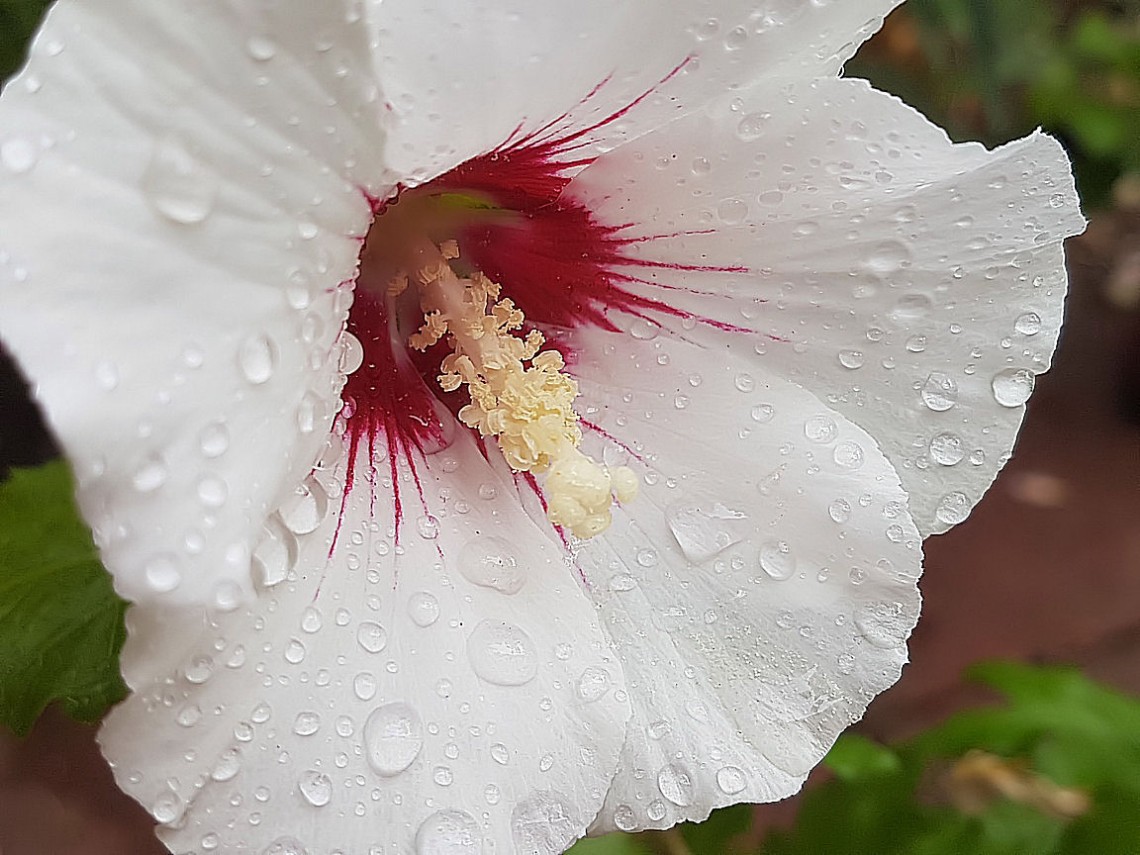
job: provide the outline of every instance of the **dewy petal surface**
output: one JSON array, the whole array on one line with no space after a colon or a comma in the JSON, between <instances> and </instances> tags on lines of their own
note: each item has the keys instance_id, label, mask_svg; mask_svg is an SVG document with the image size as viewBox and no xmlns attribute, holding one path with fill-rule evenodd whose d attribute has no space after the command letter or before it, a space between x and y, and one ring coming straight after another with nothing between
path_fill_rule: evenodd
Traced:
<instances>
[{"instance_id":1,"label":"dewy petal surface","mask_svg":"<svg viewBox=\"0 0 1140 855\"><path fill-rule=\"evenodd\" d=\"M324 443L340 387L338 335L349 296L337 284L351 279L370 210L359 190L380 176L379 104L363 25L352 23L351 4L120 2L60 2L48 15L24 72L7 85L0 106L0 331L28 376L78 475L80 506L92 524L118 591L128 599L235 603L249 593L250 554L263 521L306 475Z\"/></svg>"},{"instance_id":2,"label":"dewy petal surface","mask_svg":"<svg viewBox=\"0 0 1140 855\"><path fill-rule=\"evenodd\" d=\"M754 365L720 347L701 348L666 335L634 345L618 334L589 333L578 341L591 356L574 367L582 383L584 404L597 418L585 444L594 454L624 460L645 475L641 496L616 512L614 525L601 536L580 545L576 559L622 661L634 710L617 775L593 831L663 828L684 820L701 820L715 807L742 801L769 802L794 793L843 728L861 716L869 700L896 680L906 659L906 640L918 616L921 543L897 475L868 433L787 380L755 372Z\"/></svg>"},{"instance_id":3,"label":"dewy petal surface","mask_svg":"<svg viewBox=\"0 0 1140 855\"><path fill-rule=\"evenodd\" d=\"M395 513L390 485L356 487L338 516L335 494L318 529L298 539L295 566L249 610L197 620L190 614L136 608L123 667L134 694L110 715L100 738L120 783L165 825L159 832L174 852L327 853L480 851L560 852L581 835L600 807L614 772L629 712L620 666L559 545L535 527L520 508L511 484L495 475L471 439L462 434L453 447L398 471L404 490L415 498L417 478L423 487L424 515L394 538L389 528ZM317 479L332 494L345 462ZM155 658L153 647L181 650L175 660ZM328 558L335 531L338 545Z\"/></svg>"},{"instance_id":4,"label":"dewy petal surface","mask_svg":"<svg viewBox=\"0 0 1140 855\"><path fill-rule=\"evenodd\" d=\"M1049 364L1059 328L1066 282L1061 241L1083 227L1067 159L1057 142L1040 133L989 152L977 144L953 145L942 131L896 99L855 80L772 81L741 95L735 104L715 105L606 155L574 180L567 192L607 223L629 224L625 237L685 233L633 245L637 257L666 263L745 267L747 274L704 273L673 269L631 272L645 281L630 290L659 296L666 285L673 306L757 333L731 335L730 345L765 375L780 375L801 385L871 433L898 471L920 530L926 536L962 521L996 475L1011 449L1033 381ZM714 341L725 336L702 326L682 334L693 340ZM755 125L742 117L763 116Z\"/></svg>"},{"instance_id":5,"label":"dewy petal surface","mask_svg":"<svg viewBox=\"0 0 1140 855\"><path fill-rule=\"evenodd\" d=\"M416 183L555 121L560 136L581 131L574 149L561 157L569 161L610 148L767 75L834 75L900 0L857 2L821 0L703 0L688 2L586 0L572 3L561 0L384 0L377 9L378 70L393 109L387 157L393 168ZM619 121L603 121L620 112Z\"/></svg>"}]
</instances>

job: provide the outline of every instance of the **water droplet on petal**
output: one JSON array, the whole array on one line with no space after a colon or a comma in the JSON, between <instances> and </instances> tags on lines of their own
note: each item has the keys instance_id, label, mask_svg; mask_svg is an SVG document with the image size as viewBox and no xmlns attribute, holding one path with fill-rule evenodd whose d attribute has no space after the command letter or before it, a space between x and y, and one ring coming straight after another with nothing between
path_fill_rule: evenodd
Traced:
<instances>
[{"instance_id":1,"label":"water droplet on petal","mask_svg":"<svg viewBox=\"0 0 1140 855\"><path fill-rule=\"evenodd\" d=\"M291 639L286 646L283 655L286 661L292 664L300 664L304 659L306 655L306 649L303 643L296 639Z\"/></svg>"},{"instance_id":2,"label":"water droplet on petal","mask_svg":"<svg viewBox=\"0 0 1140 855\"><path fill-rule=\"evenodd\" d=\"M828 511L829 515L834 522L842 524L847 522L850 518L852 510L850 503L843 499L837 499L829 504Z\"/></svg>"},{"instance_id":3,"label":"water droplet on petal","mask_svg":"<svg viewBox=\"0 0 1140 855\"><path fill-rule=\"evenodd\" d=\"M217 421L206 425L199 434L199 446L203 455L208 458L216 458L222 455L229 448L229 432L224 423Z\"/></svg>"},{"instance_id":4,"label":"water droplet on petal","mask_svg":"<svg viewBox=\"0 0 1140 855\"><path fill-rule=\"evenodd\" d=\"M865 454L861 445L852 441L842 441L837 444L833 451L833 460L840 468L851 471L861 468L865 459Z\"/></svg>"},{"instance_id":5,"label":"water droplet on petal","mask_svg":"<svg viewBox=\"0 0 1140 855\"><path fill-rule=\"evenodd\" d=\"M458 560L458 565L461 575L473 584L493 589L505 594L512 595L522 589L526 582L526 577L519 564L513 548L505 539L496 536L482 535L472 539L461 550Z\"/></svg>"},{"instance_id":6,"label":"water droplet on petal","mask_svg":"<svg viewBox=\"0 0 1140 855\"><path fill-rule=\"evenodd\" d=\"M838 360L843 367L853 370L860 368L864 363L865 359L864 355L861 351L853 350L841 350L838 355Z\"/></svg>"},{"instance_id":7,"label":"water droplet on petal","mask_svg":"<svg viewBox=\"0 0 1140 855\"><path fill-rule=\"evenodd\" d=\"M320 717L317 713L310 711L303 711L298 713L294 721L293 732L298 735L303 736L310 736L316 733L320 729L321 721Z\"/></svg>"},{"instance_id":8,"label":"water droplet on petal","mask_svg":"<svg viewBox=\"0 0 1140 855\"><path fill-rule=\"evenodd\" d=\"M786 542L778 541L768 543L761 547L759 554L759 562L761 567L767 575L776 580L786 580L794 574L796 566L795 558Z\"/></svg>"},{"instance_id":9,"label":"water droplet on petal","mask_svg":"<svg viewBox=\"0 0 1140 855\"><path fill-rule=\"evenodd\" d=\"M431 514L420 516L417 522L417 531L423 539L433 540L439 537L440 530L439 520Z\"/></svg>"},{"instance_id":10,"label":"water droplet on petal","mask_svg":"<svg viewBox=\"0 0 1140 855\"><path fill-rule=\"evenodd\" d=\"M246 380L255 385L264 384L272 377L276 366L277 354L275 345L267 335L254 335L245 339L239 348L237 357L240 369Z\"/></svg>"},{"instance_id":11,"label":"water droplet on petal","mask_svg":"<svg viewBox=\"0 0 1140 855\"><path fill-rule=\"evenodd\" d=\"M302 774L298 784L298 788L305 800L310 804L316 807L321 807L328 804L332 795L332 783L329 776L316 770L310 770Z\"/></svg>"},{"instance_id":12,"label":"water droplet on petal","mask_svg":"<svg viewBox=\"0 0 1140 855\"><path fill-rule=\"evenodd\" d=\"M731 509L718 502L710 501L697 503L681 501L667 506L664 517L678 544L688 560L699 564L711 559L747 536L747 531L742 527L747 525L746 516L743 512Z\"/></svg>"},{"instance_id":13,"label":"water droplet on petal","mask_svg":"<svg viewBox=\"0 0 1140 855\"><path fill-rule=\"evenodd\" d=\"M1029 398L1033 391L1035 379L1034 375L1030 370L1023 369L1006 369L996 374L991 381L992 392L997 403L1005 407L1017 407L1023 405Z\"/></svg>"},{"instance_id":14,"label":"water droplet on petal","mask_svg":"<svg viewBox=\"0 0 1140 855\"><path fill-rule=\"evenodd\" d=\"M371 700L375 695L378 687L376 679L371 673L365 672L361 672L355 676L353 683L354 694L361 700L366 701Z\"/></svg>"},{"instance_id":15,"label":"water droplet on petal","mask_svg":"<svg viewBox=\"0 0 1140 855\"><path fill-rule=\"evenodd\" d=\"M309 476L297 488L294 494L283 505L280 511L281 518L288 530L298 535L308 534L316 529L324 519L328 509L328 496L315 477Z\"/></svg>"},{"instance_id":16,"label":"water droplet on petal","mask_svg":"<svg viewBox=\"0 0 1140 855\"><path fill-rule=\"evenodd\" d=\"M277 52L277 45L269 36L255 35L249 38L246 43L247 52L251 58L259 62L266 62L273 58Z\"/></svg>"},{"instance_id":17,"label":"water droplet on petal","mask_svg":"<svg viewBox=\"0 0 1140 855\"><path fill-rule=\"evenodd\" d=\"M922 400L929 409L936 412L944 412L954 407L958 399L958 387L956 381L947 374L940 372L932 372L927 378L920 390Z\"/></svg>"},{"instance_id":18,"label":"water droplet on petal","mask_svg":"<svg viewBox=\"0 0 1140 855\"><path fill-rule=\"evenodd\" d=\"M169 555L160 555L152 558L145 564L145 575L148 586L156 593L166 593L172 591L180 585L182 577L175 558Z\"/></svg>"},{"instance_id":19,"label":"water droplet on petal","mask_svg":"<svg viewBox=\"0 0 1140 855\"><path fill-rule=\"evenodd\" d=\"M418 627L429 627L437 621L440 613L440 607L437 598L430 593L421 591L412 594L408 602L408 611L412 620Z\"/></svg>"},{"instance_id":20,"label":"water droplet on petal","mask_svg":"<svg viewBox=\"0 0 1140 855\"><path fill-rule=\"evenodd\" d=\"M358 370L363 363L364 357L364 348L360 341L351 333L346 330L341 334L341 353L339 367L342 374L349 375Z\"/></svg>"},{"instance_id":21,"label":"water droplet on petal","mask_svg":"<svg viewBox=\"0 0 1140 855\"><path fill-rule=\"evenodd\" d=\"M718 787L725 793L729 795L734 795L744 790L747 785L747 779L743 770L738 767L729 765L724 767L717 771L715 778Z\"/></svg>"},{"instance_id":22,"label":"water droplet on petal","mask_svg":"<svg viewBox=\"0 0 1140 855\"><path fill-rule=\"evenodd\" d=\"M554 791L537 791L518 803L512 812L511 823L512 838L516 851L534 855L560 855L585 831L585 823L579 819L571 803Z\"/></svg>"},{"instance_id":23,"label":"water droplet on petal","mask_svg":"<svg viewBox=\"0 0 1140 855\"><path fill-rule=\"evenodd\" d=\"M503 621L485 620L475 627L467 641L468 658L477 676L493 684L507 686L524 685L537 675L538 662L534 644L530 637L519 627Z\"/></svg>"},{"instance_id":24,"label":"water droplet on petal","mask_svg":"<svg viewBox=\"0 0 1140 855\"><path fill-rule=\"evenodd\" d=\"M398 774L408 768L419 754L423 743L423 731L420 716L411 706L403 702L394 702L379 707L368 717L363 730L364 747L369 764L380 775L388 777Z\"/></svg>"},{"instance_id":25,"label":"water droplet on petal","mask_svg":"<svg viewBox=\"0 0 1140 855\"><path fill-rule=\"evenodd\" d=\"M171 789L167 788L158 795L151 806L151 813L155 820L164 824L174 823L180 818L185 808L184 802L180 795Z\"/></svg>"},{"instance_id":26,"label":"water droplet on petal","mask_svg":"<svg viewBox=\"0 0 1140 855\"><path fill-rule=\"evenodd\" d=\"M970 499L963 492L955 491L944 495L935 509L935 516L941 522L948 525L956 525L962 522L968 517L971 507Z\"/></svg>"},{"instance_id":27,"label":"water droplet on petal","mask_svg":"<svg viewBox=\"0 0 1140 855\"><path fill-rule=\"evenodd\" d=\"M509 751L506 746L501 743L496 743L490 746L489 752L493 760L500 765L507 765L509 762Z\"/></svg>"},{"instance_id":28,"label":"water droplet on petal","mask_svg":"<svg viewBox=\"0 0 1140 855\"><path fill-rule=\"evenodd\" d=\"M1015 322L1015 330L1020 334L1026 336L1033 336L1040 332L1042 325L1042 319L1036 312L1028 312L1019 315Z\"/></svg>"},{"instance_id":29,"label":"water droplet on petal","mask_svg":"<svg viewBox=\"0 0 1140 855\"><path fill-rule=\"evenodd\" d=\"M578 696L586 702L592 702L601 699L610 689L610 675L604 668L596 666L588 666L580 675L576 688Z\"/></svg>"},{"instance_id":30,"label":"water droplet on petal","mask_svg":"<svg viewBox=\"0 0 1140 855\"><path fill-rule=\"evenodd\" d=\"M477 822L468 812L450 809L438 811L429 816L421 825L416 835L415 842L417 855L479 855L483 850L483 840L481 831Z\"/></svg>"},{"instance_id":31,"label":"water droplet on petal","mask_svg":"<svg viewBox=\"0 0 1140 855\"><path fill-rule=\"evenodd\" d=\"M315 607L309 606L304 610L301 620L301 626L303 630L308 633L316 633L322 628L322 620L321 613Z\"/></svg>"},{"instance_id":32,"label":"water droplet on petal","mask_svg":"<svg viewBox=\"0 0 1140 855\"><path fill-rule=\"evenodd\" d=\"M631 806L624 804L620 804L615 807L613 815L614 826L619 830L626 832L632 832L638 829L638 823L636 814L634 810Z\"/></svg>"},{"instance_id":33,"label":"water droplet on petal","mask_svg":"<svg viewBox=\"0 0 1140 855\"><path fill-rule=\"evenodd\" d=\"M143 461L132 477L132 484L137 491L143 493L153 492L165 483L168 477L168 471L164 462L158 456L152 456Z\"/></svg>"},{"instance_id":34,"label":"water droplet on petal","mask_svg":"<svg viewBox=\"0 0 1140 855\"><path fill-rule=\"evenodd\" d=\"M833 418L823 415L819 415L810 418L805 422L804 431L805 436L814 443L827 444L832 442L838 437L838 426Z\"/></svg>"},{"instance_id":35,"label":"water droplet on petal","mask_svg":"<svg viewBox=\"0 0 1140 855\"><path fill-rule=\"evenodd\" d=\"M744 115L737 126L737 136L743 141L747 142L757 140L762 136L771 117L769 113L754 112Z\"/></svg>"},{"instance_id":36,"label":"water droplet on petal","mask_svg":"<svg viewBox=\"0 0 1140 855\"><path fill-rule=\"evenodd\" d=\"M11 173L20 174L28 172L33 168L38 159L38 154L33 143L24 138L10 138L0 145L0 161Z\"/></svg>"},{"instance_id":37,"label":"water droplet on petal","mask_svg":"<svg viewBox=\"0 0 1140 855\"><path fill-rule=\"evenodd\" d=\"M965 455L962 439L956 434L949 432L945 432L935 435L931 440L929 446L929 456L935 462L945 466L953 466L960 462Z\"/></svg>"},{"instance_id":38,"label":"water droplet on petal","mask_svg":"<svg viewBox=\"0 0 1140 855\"><path fill-rule=\"evenodd\" d=\"M693 804L696 787L692 774L682 764L672 763L660 768L657 777L658 788L663 796L670 802L676 805L684 807Z\"/></svg>"},{"instance_id":39,"label":"water droplet on petal","mask_svg":"<svg viewBox=\"0 0 1140 855\"><path fill-rule=\"evenodd\" d=\"M218 189L217 177L205 168L178 142L167 138L159 141L141 179L144 194L155 211L170 221L183 225L193 225L203 222L213 209Z\"/></svg>"},{"instance_id":40,"label":"water droplet on petal","mask_svg":"<svg viewBox=\"0 0 1140 855\"><path fill-rule=\"evenodd\" d=\"M367 621L360 624L358 629L357 638L358 642L363 649L370 653L379 653L387 646L387 632L382 626L374 622Z\"/></svg>"}]
</instances>

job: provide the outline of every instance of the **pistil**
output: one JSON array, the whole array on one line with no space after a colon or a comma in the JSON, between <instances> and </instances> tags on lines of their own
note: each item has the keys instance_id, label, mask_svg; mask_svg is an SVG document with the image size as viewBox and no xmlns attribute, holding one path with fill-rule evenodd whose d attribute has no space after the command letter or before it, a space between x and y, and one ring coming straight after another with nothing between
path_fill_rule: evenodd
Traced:
<instances>
[{"instance_id":1,"label":"pistil","mask_svg":"<svg viewBox=\"0 0 1140 855\"><path fill-rule=\"evenodd\" d=\"M524 314L510 299L502 298L500 286L479 272L461 278L451 266L460 253L454 240L437 246L424 238L410 246L413 274L399 273L388 289L392 297L402 292L409 277L417 288L424 324L408 339L411 347L424 351L445 337L452 351L443 361L438 381L445 393L467 387L471 401L459 411L459 420L485 437L494 437L513 471L546 474L544 486L549 521L584 539L594 536L610 527L612 502L630 502L638 492L637 476L627 467L605 468L578 449L583 435L573 405L579 393L576 381L565 373L563 357L556 349L542 349L546 338L535 328L523 335Z\"/></svg>"}]
</instances>

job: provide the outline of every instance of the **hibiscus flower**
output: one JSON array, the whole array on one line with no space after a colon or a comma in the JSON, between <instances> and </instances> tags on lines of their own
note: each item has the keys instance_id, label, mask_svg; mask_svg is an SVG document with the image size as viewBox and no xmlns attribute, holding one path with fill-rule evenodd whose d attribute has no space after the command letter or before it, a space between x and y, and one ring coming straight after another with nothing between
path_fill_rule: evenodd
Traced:
<instances>
[{"instance_id":1,"label":"hibiscus flower","mask_svg":"<svg viewBox=\"0 0 1140 855\"><path fill-rule=\"evenodd\" d=\"M132 695L110 715L100 738L121 786L151 810L172 852L327 853L560 852L586 832L663 828L733 802L776 800L796 791L842 729L899 676L917 611L922 538L963 520L1008 455L1036 374L1049 366L1066 290L1061 241L1082 227L1065 154L1041 133L994 150L957 144L900 101L837 73L896 0L661 3L657 0L297 2L60 0L0 103L0 331L26 371L77 475L79 501L119 592L133 602L122 666Z\"/></svg>"}]
</instances>

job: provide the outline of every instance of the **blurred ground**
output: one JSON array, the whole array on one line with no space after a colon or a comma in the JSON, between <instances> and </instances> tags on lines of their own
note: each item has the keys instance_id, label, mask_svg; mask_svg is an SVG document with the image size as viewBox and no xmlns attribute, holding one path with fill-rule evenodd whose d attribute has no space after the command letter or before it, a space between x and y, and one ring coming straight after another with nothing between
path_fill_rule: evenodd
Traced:
<instances>
[{"instance_id":1,"label":"blurred ground","mask_svg":"<svg viewBox=\"0 0 1140 855\"><path fill-rule=\"evenodd\" d=\"M1086 235L1070 244L1072 284L1068 319L1054 369L1040 380L1014 458L966 524L927 542L924 615L912 640L912 663L897 686L873 703L860 729L871 736L887 740L907 736L965 705L986 700L984 694L962 682L961 673L971 662L996 657L1079 664L1093 677L1140 694L1140 311L1129 302L1140 298L1140 264L1134 256L1140 243L1140 214L1115 214L1098 217ZM152 838L150 817L117 790L94 745L94 728L75 724L50 711L23 744L0 732L0 855L161 855L166 850ZM757 808L757 834L769 823L787 821L795 802ZM39 439L8 434L3 457L36 455Z\"/></svg>"}]
</instances>

